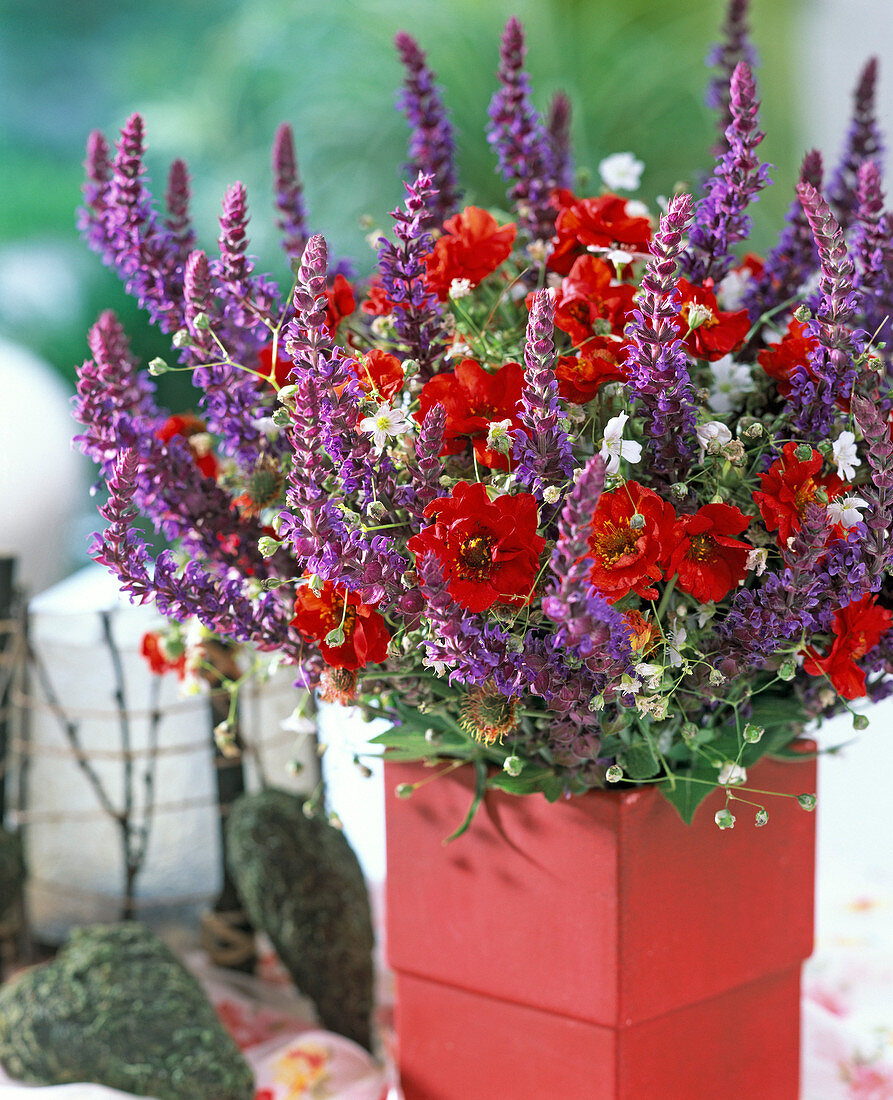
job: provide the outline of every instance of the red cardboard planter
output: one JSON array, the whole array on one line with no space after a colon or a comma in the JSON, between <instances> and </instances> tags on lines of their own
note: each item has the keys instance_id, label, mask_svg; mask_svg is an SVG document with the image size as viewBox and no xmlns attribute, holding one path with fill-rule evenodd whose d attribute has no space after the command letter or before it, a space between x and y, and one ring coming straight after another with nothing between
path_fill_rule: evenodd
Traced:
<instances>
[{"instance_id":1,"label":"red cardboard planter","mask_svg":"<svg viewBox=\"0 0 893 1100\"><path fill-rule=\"evenodd\" d=\"M431 776L420 764L387 764L387 922L389 958L396 975L396 1017L401 1075L406 1100L735 1100L797 1100L799 1082L799 1000L801 963L812 951L815 819L792 799L761 797L770 813L769 825L756 829L750 807L733 803L737 826L721 832L712 820L725 795L715 792L687 827L655 788L597 792L551 805L541 796L522 797L489 791L467 834L445 846L443 842L465 816L472 796L472 768L461 768L426 785L407 800L394 797L395 786ZM815 760L765 761L751 771L747 785L794 794L816 791Z\"/></svg>"}]
</instances>

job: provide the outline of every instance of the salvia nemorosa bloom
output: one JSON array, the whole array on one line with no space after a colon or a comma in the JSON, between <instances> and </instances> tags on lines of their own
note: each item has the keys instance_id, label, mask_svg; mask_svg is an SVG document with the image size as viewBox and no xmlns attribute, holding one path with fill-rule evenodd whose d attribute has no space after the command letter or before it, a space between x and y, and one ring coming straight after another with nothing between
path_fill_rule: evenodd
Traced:
<instances>
[{"instance_id":1,"label":"salvia nemorosa bloom","mask_svg":"<svg viewBox=\"0 0 893 1100\"><path fill-rule=\"evenodd\" d=\"M405 115L411 128L409 150L410 162L405 166L412 179L420 174L430 177L434 193L429 201L422 228L427 229L437 228L456 212L461 198L454 159L455 147L453 128L443 104L441 91L422 51L415 40L405 32L399 32L394 39L405 71L403 89L398 99L398 105Z\"/></svg>"},{"instance_id":2,"label":"salvia nemorosa bloom","mask_svg":"<svg viewBox=\"0 0 893 1100\"><path fill-rule=\"evenodd\" d=\"M885 572L893 562L893 543L890 532L893 525L893 443L890 432L890 424L884 407L874 394L870 399L855 394L852 399L852 410L855 421L867 444L867 460L871 470L871 480L858 490L869 505L864 521L866 529L864 544L864 557L871 590L875 592L879 588Z\"/></svg>"},{"instance_id":3,"label":"salvia nemorosa bloom","mask_svg":"<svg viewBox=\"0 0 893 1100\"><path fill-rule=\"evenodd\" d=\"M740 62L744 62L752 69L758 65L758 59L750 37L748 22L749 0L729 0L725 21L721 29L721 41L715 45L706 58L706 64L719 70L708 84L706 99L707 105L718 111L719 141L714 150L715 155L722 156L730 147L725 133L732 121L730 86L735 69Z\"/></svg>"},{"instance_id":4,"label":"salvia nemorosa bloom","mask_svg":"<svg viewBox=\"0 0 893 1100\"><path fill-rule=\"evenodd\" d=\"M292 128L284 122L276 131L272 151L272 163L275 203L277 214L276 223L281 235L281 244L289 259L298 259L302 254L309 235L307 225L302 183L298 171Z\"/></svg>"},{"instance_id":5,"label":"salvia nemorosa bloom","mask_svg":"<svg viewBox=\"0 0 893 1100\"><path fill-rule=\"evenodd\" d=\"M550 138L539 114L532 105L529 78L523 68L526 49L522 25L513 16L506 25L501 42L498 75L501 87L494 95L489 108L490 125L487 139L495 147L498 157L498 169L503 178L512 182L509 194L521 224L533 240L548 241L553 231L555 213L549 197L556 184L556 170Z\"/></svg>"},{"instance_id":6,"label":"salvia nemorosa bloom","mask_svg":"<svg viewBox=\"0 0 893 1100\"><path fill-rule=\"evenodd\" d=\"M426 264L425 259L433 244L431 236L424 227L430 220L431 205L436 197L431 176L420 173L414 182L404 184L407 193L404 206L393 211L395 244L384 237L380 238L378 256L382 282L389 299L396 307L393 314L394 327L407 355L418 363L421 378L426 379L432 375L445 349L441 318L442 311L435 295L429 290L425 281Z\"/></svg>"},{"instance_id":7,"label":"salvia nemorosa bloom","mask_svg":"<svg viewBox=\"0 0 893 1100\"><path fill-rule=\"evenodd\" d=\"M809 369L800 365L792 372L790 403L795 410L794 423L796 429L820 439L826 435L834 418L837 401L850 399L855 378L854 359L862 350L850 326L859 313L859 298L853 287L854 270L841 229L825 200L810 183L798 184L797 192L816 241L820 262L819 300L815 318L810 323L810 333L819 340L818 348L810 355Z\"/></svg>"},{"instance_id":8,"label":"salvia nemorosa bloom","mask_svg":"<svg viewBox=\"0 0 893 1100\"><path fill-rule=\"evenodd\" d=\"M708 277L719 283L735 262L731 247L749 236L752 221L746 211L768 182L768 165L761 162L755 151L765 135L758 128L759 103L752 71L745 62L739 62L732 75L729 106L731 121L725 132L728 149L718 160L713 174L705 183L706 196L697 205L688 249L682 260L683 273L692 282L702 284Z\"/></svg>"},{"instance_id":9,"label":"salvia nemorosa bloom","mask_svg":"<svg viewBox=\"0 0 893 1100\"><path fill-rule=\"evenodd\" d=\"M178 266L184 264L191 251L195 248L196 239L189 212L190 193L190 179L187 166L182 159L177 158L171 163L165 197L166 211L165 226L170 234L172 243L176 252L176 262Z\"/></svg>"},{"instance_id":10,"label":"salvia nemorosa bloom","mask_svg":"<svg viewBox=\"0 0 893 1100\"><path fill-rule=\"evenodd\" d=\"M629 628L620 612L593 590L589 577L591 566L588 543L592 518L604 487L605 464L597 454L583 467L566 499L561 514L558 538L551 559L551 568L556 578L543 602L543 612L558 626L554 638L556 646L589 661L598 660L598 672L616 662L628 664L630 655Z\"/></svg>"},{"instance_id":11,"label":"salvia nemorosa bloom","mask_svg":"<svg viewBox=\"0 0 893 1100\"><path fill-rule=\"evenodd\" d=\"M795 198L788 212L778 243L767 255L763 273L753 280L745 299L751 321L755 321L761 316L775 310L792 299L817 270L819 262L815 238L799 197ZM808 183L819 192L822 186L823 168L821 153L812 149L804 156L798 181Z\"/></svg>"},{"instance_id":12,"label":"salvia nemorosa bloom","mask_svg":"<svg viewBox=\"0 0 893 1100\"><path fill-rule=\"evenodd\" d=\"M637 412L645 418L648 446L659 474L673 482L683 463L690 461L694 452L692 438L696 415L687 357L674 322L679 315L679 298L676 286L679 260L684 248L684 237L692 219L692 199L683 193L672 199L651 242L651 252L627 334L631 344L628 356L629 385Z\"/></svg>"},{"instance_id":13,"label":"salvia nemorosa bloom","mask_svg":"<svg viewBox=\"0 0 893 1100\"><path fill-rule=\"evenodd\" d=\"M106 214L108 195L113 170L108 142L100 131L96 130L89 134L84 165L86 176L82 191L85 205L78 211L78 228L84 234L90 248L102 257L104 263L111 265L115 259L110 247Z\"/></svg>"},{"instance_id":14,"label":"salvia nemorosa bloom","mask_svg":"<svg viewBox=\"0 0 893 1100\"><path fill-rule=\"evenodd\" d=\"M853 112L850 126L840 159L830 178L827 192L829 201L838 222L845 231L855 219L859 199L857 194L859 166L866 160L881 160L883 153L883 142L877 120L876 101L876 89L878 70L877 58L871 58L862 70L854 92Z\"/></svg>"},{"instance_id":15,"label":"salvia nemorosa bloom","mask_svg":"<svg viewBox=\"0 0 893 1100\"><path fill-rule=\"evenodd\" d=\"M518 418L527 430L515 431L512 456L516 464L515 481L542 500L544 491L550 487L557 489L565 484L574 468L574 459L568 434L562 426L563 413L558 397L558 387L554 369L557 357L553 338L555 306L553 294L547 290L534 293L527 324L524 355L525 372Z\"/></svg>"},{"instance_id":16,"label":"salvia nemorosa bloom","mask_svg":"<svg viewBox=\"0 0 893 1100\"><path fill-rule=\"evenodd\" d=\"M428 411L421 425L418 437L413 443L415 460L412 470L414 497L412 512L417 523L422 524L424 508L442 494L439 482L442 470L442 464L440 459L446 422L446 413L442 405L434 404Z\"/></svg>"},{"instance_id":17,"label":"salvia nemorosa bloom","mask_svg":"<svg viewBox=\"0 0 893 1100\"><path fill-rule=\"evenodd\" d=\"M551 148L555 185L560 188L573 189L574 181L574 165L571 141L571 129L572 107L569 97L564 92L555 92L550 103L546 123L546 128Z\"/></svg>"},{"instance_id":18,"label":"salvia nemorosa bloom","mask_svg":"<svg viewBox=\"0 0 893 1100\"><path fill-rule=\"evenodd\" d=\"M885 342L891 331L889 323L890 310L893 305L893 245L891 241L891 218L884 211L884 199L879 165L874 160L867 160L859 166L857 184L857 207L852 246L855 263L854 285L859 295L862 313L861 325L872 343Z\"/></svg>"}]
</instances>

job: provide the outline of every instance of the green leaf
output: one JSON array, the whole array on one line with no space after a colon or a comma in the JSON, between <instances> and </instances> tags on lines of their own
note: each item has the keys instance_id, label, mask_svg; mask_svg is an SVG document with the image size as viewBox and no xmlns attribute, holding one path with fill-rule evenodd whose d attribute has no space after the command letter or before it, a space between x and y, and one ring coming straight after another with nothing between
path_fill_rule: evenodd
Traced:
<instances>
[{"instance_id":1,"label":"green leaf","mask_svg":"<svg viewBox=\"0 0 893 1100\"><path fill-rule=\"evenodd\" d=\"M650 741L644 737L636 740L628 747L624 751L618 760L629 778L638 780L650 778L658 774L660 770L660 764Z\"/></svg>"},{"instance_id":2,"label":"green leaf","mask_svg":"<svg viewBox=\"0 0 893 1100\"><path fill-rule=\"evenodd\" d=\"M682 775L677 773L672 781L666 780L659 784L659 788L664 797L672 804L686 824L690 824L695 812L700 804L715 788L718 773L707 762L697 758L689 771L689 775L692 780L706 780L710 782L694 782Z\"/></svg>"}]
</instances>

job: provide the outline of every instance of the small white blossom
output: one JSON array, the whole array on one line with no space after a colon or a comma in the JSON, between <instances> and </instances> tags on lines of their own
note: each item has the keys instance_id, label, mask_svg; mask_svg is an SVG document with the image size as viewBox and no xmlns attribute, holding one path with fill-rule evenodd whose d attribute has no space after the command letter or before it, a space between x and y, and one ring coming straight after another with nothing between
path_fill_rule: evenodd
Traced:
<instances>
[{"instance_id":1,"label":"small white blossom","mask_svg":"<svg viewBox=\"0 0 893 1100\"><path fill-rule=\"evenodd\" d=\"M372 434L373 441L376 447L383 448L386 444L389 437L395 437L404 433L412 427L402 409L392 409L388 404L381 404L372 415L361 419L359 426L361 431Z\"/></svg>"},{"instance_id":2,"label":"small white blossom","mask_svg":"<svg viewBox=\"0 0 893 1100\"><path fill-rule=\"evenodd\" d=\"M627 441L622 438L624 426L629 418L626 413L622 413L607 422L604 433L600 454L606 465L606 474L616 474L619 470L620 460L625 459L632 463L640 462L642 447L635 441Z\"/></svg>"},{"instance_id":3,"label":"small white blossom","mask_svg":"<svg viewBox=\"0 0 893 1100\"><path fill-rule=\"evenodd\" d=\"M601 161L598 168L600 176L607 187L614 191L620 190L633 191L639 187L641 175L644 169L644 163L640 161L630 152L614 153Z\"/></svg>"},{"instance_id":4,"label":"small white blossom","mask_svg":"<svg viewBox=\"0 0 893 1100\"><path fill-rule=\"evenodd\" d=\"M627 200L625 211L626 216L632 218L636 217L649 218L650 214L647 205L639 200Z\"/></svg>"},{"instance_id":5,"label":"small white blossom","mask_svg":"<svg viewBox=\"0 0 893 1100\"><path fill-rule=\"evenodd\" d=\"M680 652L685 646L687 635L686 629L681 625L677 625L672 629L668 643L666 647L667 657L668 664L672 667L677 667L685 663L685 659Z\"/></svg>"},{"instance_id":6,"label":"small white blossom","mask_svg":"<svg viewBox=\"0 0 893 1100\"><path fill-rule=\"evenodd\" d=\"M829 502L827 506L827 513L832 523L839 524L848 529L862 521L861 509L868 506L868 502L859 496L851 495L843 497L839 497Z\"/></svg>"},{"instance_id":7,"label":"small white blossom","mask_svg":"<svg viewBox=\"0 0 893 1100\"><path fill-rule=\"evenodd\" d=\"M638 713L643 716L649 716L657 721L661 721L667 717L669 706L669 701L666 697L658 695L652 695L650 696L638 696L635 700Z\"/></svg>"},{"instance_id":8,"label":"small white blossom","mask_svg":"<svg viewBox=\"0 0 893 1100\"><path fill-rule=\"evenodd\" d=\"M632 262L635 255L623 249L610 249L605 255L605 258L615 265L618 268Z\"/></svg>"},{"instance_id":9,"label":"small white blossom","mask_svg":"<svg viewBox=\"0 0 893 1100\"><path fill-rule=\"evenodd\" d=\"M752 275L748 268L742 267L741 269L730 271L716 288L718 302L724 311L737 311L743 307L745 296L752 281Z\"/></svg>"},{"instance_id":10,"label":"small white blossom","mask_svg":"<svg viewBox=\"0 0 893 1100\"><path fill-rule=\"evenodd\" d=\"M659 689L664 669L662 665L640 662L635 668L636 677L642 682L643 689L653 693Z\"/></svg>"},{"instance_id":11,"label":"small white blossom","mask_svg":"<svg viewBox=\"0 0 893 1100\"><path fill-rule=\"evenodd\" d=\"M832 445L833 458L837 466L839 476L846 481L851 481L855 475L855 468L861 465L861 461L858 457L854 433L850 431L842 431Z\"/></svg>"},{"instance_id":12,"label":"small white blossom","mask_svg":"<svg viewBox=\"0 0 893 1100\"><path fill-rule=\"evenodd\" d=\"M705 452L715 453L732 440L732 433L727 426L717 421L709 421L696 427L696 434L700 448L700 462L704 460Z\"/></svg>"},{"instance_id":13,"label":"small white blossom","mask_svg":"<svg viewBox=\"0 0 893 1100\"><path fill-rule=\"evenodd\" d=\"M467 343L460 339L456 339L445 353L445 358L449 359L458 358L464 358L472 355L472 349Z\"/></svg>"},{"instance_id":14,"label":"small white blossom","mask_svg":"<svg viewBox=\"0 0 893 1100\"><path fill-rule=\"evenodd\" d=\"M767 564L768 554L768 550L764 548L758 549L756 548L749 551L746 562L746 567L748 571L754 572L756 576L761 576L765 571Z\"/></svg>"},{"instance_id":15,"label":"small white blossom","mask_svg":"<svg viewBox=\"0 0 893 1100\"><path fill-rule=\"evenodd\" d=\"M561 490L556 486L547 486L543 491L543 498L545 503L552 504L557 502L560 496Z\"/></svg>"},{"instance_id":16,"label":"small white blossom","mask_svg":"<svg viewBox=\"0 0 893 1100\"><path fill-rule=\"evenodd\" d=\"M721 768L718 779L718 784L725 786L731 786L740 784L746 781L747 776L746 769L741 766L728 762Z\"/></svg>"},{"instance_id":17,"label":"small white blossom","mask_svg":"<svg viewBox=\"0 0 893 1100\"><path fill-rule=\"evenodd\" d=\"M741 395L751 392L755 386L748 366L736 363L729 355L709 364L712 375L708 404L712 411L722 414L731 412Z\"/></svg>"},{"instance_id":18,"label":"small white blossom","mask_svg":"<svg viewBox=\"0 0 893 1100\"><path fill-rule=\"evenodd\" d=\"M470 280L466 278L454 278L451 282L449 289L449 297L454 300L458 300L467 296L472 292L472 284Z\"/></svg>"}]
</instances>

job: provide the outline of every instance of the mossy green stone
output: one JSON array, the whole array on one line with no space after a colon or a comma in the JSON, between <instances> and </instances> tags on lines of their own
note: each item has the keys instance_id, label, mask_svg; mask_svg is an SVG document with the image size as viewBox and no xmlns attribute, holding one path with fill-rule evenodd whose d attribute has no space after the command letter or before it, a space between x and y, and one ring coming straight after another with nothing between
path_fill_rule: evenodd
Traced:
<instances>
[{"instance_id":1,"label":"mossy green stone","mask_svg":"<svg viewBox=\"0 0 893 1100\"><path fill-rule=\"evenodd\" d=\"M230 869L253 925L267 934L299 990L314 1001L323 1026L371 1048L370 1022L373 1005L373 929L367 889L358 860L345 837L322 816L308 818L303 811L303 799L279 790L267 790L238 799L227 820L227 849Z\"/></svg>"},{"instance_id":2,"label":"mossy green stone","mask_svg":"<svg viewBox=\"0 0 893 1100\"><path fill-rule=\"evenodd\" d=\"M20 837L0 827L0 921L6 917L20 893L25 877L25 870Z\"/></svg>"},{"instance_id":3,"label":"mossy green stone","mask_svg":"<svg viewBox=\"0 0 893 1100\"><path fill-rule=\"evenodd\" d=\"M92 1082L160 1100L252 1100L254 1093L253 1073L222 1025L197 981L149 929L136 923L116 926L93 926L76 930L53 961L28 972L0 990L0 1062L12 1077L29 1083L50 1084Z\"/></svg>"}]
</instances>

